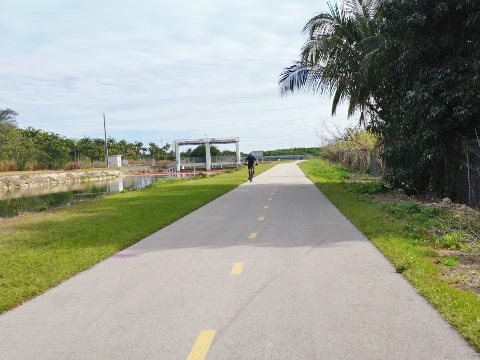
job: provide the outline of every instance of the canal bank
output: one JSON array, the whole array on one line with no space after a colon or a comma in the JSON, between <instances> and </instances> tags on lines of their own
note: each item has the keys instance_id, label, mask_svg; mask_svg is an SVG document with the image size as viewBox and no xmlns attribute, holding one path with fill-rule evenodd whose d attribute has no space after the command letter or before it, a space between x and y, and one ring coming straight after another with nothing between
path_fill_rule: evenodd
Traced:
<instances>
[{"instance_id":1,"label":"canal bank","mask_svg":"<svg viewBox=\"0 0 480 360\"><path fill-rule=\"evenodd\" d=\"M40 188L56 186L60 185L80 183L84 182L103 181L113 178L117 178L124 175L124 172L117 170L86 170L84 171L68 171L62 172L40 173L29 172L12 175L0 175L0 192L14 191L19 189Z\"/></svg>"},{"instance_id":2,"label":"canal bank","mask_svg":"<svg viewBox=\"0 0 480 360\"><path fill-rule=\"evenodd\" d=\"M77 204L82 201L91 200L108 195L129 191L133 191L142 189L159 181L171 178L177 178L177 174L161 175L144 175L123 175L116 177L109 177L98 179L94 181L70 182L50 185L22 188L0 193L0 218L17 216L22 213L27 212L31 212L42 211L68 205L68 206ZM180 175L183 177L190 177L187 175Z\"/></svg>"}]
</instances>

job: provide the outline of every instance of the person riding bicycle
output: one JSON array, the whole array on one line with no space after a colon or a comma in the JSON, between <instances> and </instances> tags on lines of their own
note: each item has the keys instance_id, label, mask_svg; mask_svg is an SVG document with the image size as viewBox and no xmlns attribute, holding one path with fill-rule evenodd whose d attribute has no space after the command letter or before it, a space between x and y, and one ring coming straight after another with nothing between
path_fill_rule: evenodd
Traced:
<instances>
[{"instance_id":1,"label":"person riding bicycle","mask_svg":"<svg viewBox=\"0 0 480 360\"><path fill-rule=\"evenodd\" d=\"M254 171L255 165L258 165L258 161L257 160L253 155L251 152L246 158L245 160L245 164L248 164L248 169L252 169L254 175Z\"/></svg>"}]
</instances>

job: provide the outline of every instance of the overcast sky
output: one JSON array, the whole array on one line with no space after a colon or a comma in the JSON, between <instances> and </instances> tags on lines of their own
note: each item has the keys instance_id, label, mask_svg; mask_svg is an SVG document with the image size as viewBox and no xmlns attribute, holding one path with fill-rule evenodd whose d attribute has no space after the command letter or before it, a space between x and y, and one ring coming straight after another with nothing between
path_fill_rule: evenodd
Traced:
<instances>
[{"instance_id":1,"label":"overcast sky","mask_svg":"<svg viewBox=\"0 0 480 360\"><path fill-rule=\"evenodd\" d=\"M185 138L239 136L242 151L262 150L300 146L316 146L321 142L316 132L325 133L323 122L344 127L354 121L346 118L345 106L331 119L329 99L305 94L280 97L277 82L281 70L296 60L305 39L300 30L307 20L318 12L326 10L326 1L294 0L190 0L131 0L0 0L0 108L11 107L19 113L18 122L21 127L31 126L74 138L103 136L103 112L107 117L108 134L114 138L159 143Z\"/></svg>"}]
</instances>

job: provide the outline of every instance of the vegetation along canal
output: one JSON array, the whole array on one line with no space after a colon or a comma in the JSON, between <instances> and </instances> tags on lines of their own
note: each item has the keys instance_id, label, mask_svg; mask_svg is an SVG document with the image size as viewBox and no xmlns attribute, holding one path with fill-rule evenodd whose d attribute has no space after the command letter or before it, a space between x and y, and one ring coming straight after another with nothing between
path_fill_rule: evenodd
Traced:
<instances>
[{"instance_id":1,"label":"vegetation along canal","mask_svg":"<svg viewBox=\"0 0 480 360\"><path fill-rule=\"evenodd\" d=\"M46 187L21 189L2 193L0 191L0 217L13 217L23 212L34 211L40 211L67 205L72 205L80 201L89 200L103 196L121 192L141 189L160 180L173 177L177 175L165 176L157 176L147 175L145 176L127 176L104 181L52 186Z\"/></svg>"}]
</instances>

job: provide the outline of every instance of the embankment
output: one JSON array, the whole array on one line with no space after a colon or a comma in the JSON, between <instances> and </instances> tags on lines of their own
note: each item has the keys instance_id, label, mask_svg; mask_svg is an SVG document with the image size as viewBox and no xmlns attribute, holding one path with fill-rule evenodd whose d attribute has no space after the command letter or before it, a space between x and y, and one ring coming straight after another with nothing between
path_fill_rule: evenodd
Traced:
<instances>
[{"instance_id":1,"label":"embankment","mask_svg":"<svg viewBox=\"0 0 480 360\"><path fill-rule=\"evenodd\" d=\"M124 173L117 170L95 170L84 171L59 172L45 173L31 173L11 175L4 176L0 175L0 192L4 191L8 191L25 188L35 188L53 186L65 184L76 183L91 181L99 181L122 176Z\"/></svg>"}]
</instances>

